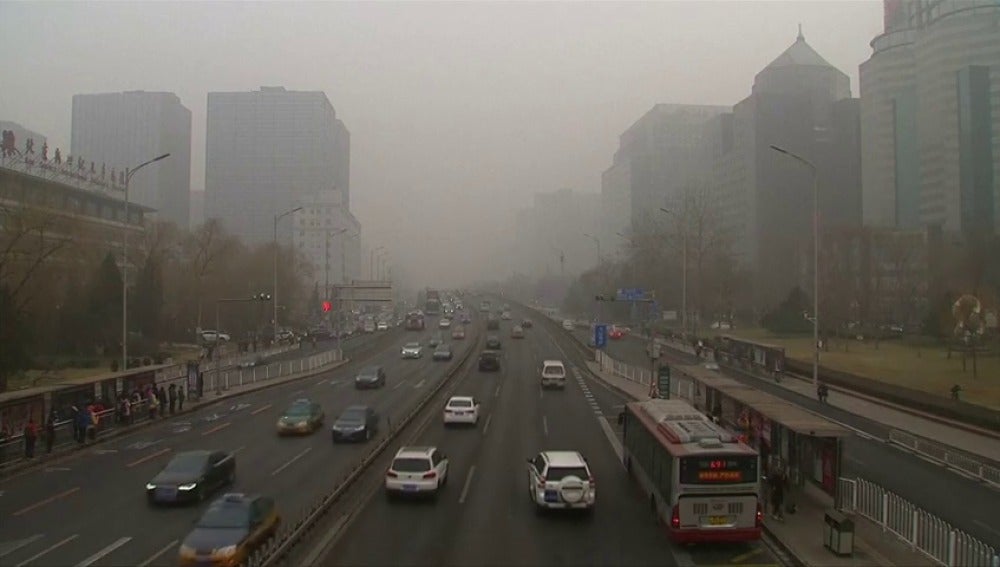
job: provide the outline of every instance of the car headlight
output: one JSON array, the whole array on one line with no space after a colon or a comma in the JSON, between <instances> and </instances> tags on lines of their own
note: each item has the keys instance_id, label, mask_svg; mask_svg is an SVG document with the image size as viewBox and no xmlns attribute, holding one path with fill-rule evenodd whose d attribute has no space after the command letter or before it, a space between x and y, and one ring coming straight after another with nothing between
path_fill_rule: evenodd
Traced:
<instances>
[{"instance_id":1,"label":"car headlight","mask_svg":"<svg viewBox=\"0 0 1000 567\"><path fill-rule=\"evenodd\" d=\"M147 491L151 490L155 490L156 486L156 485L151 483L147 483L146 485L146 489Z\"/></svg>"},{"instance_id":2,"label":"car headlight","mask_svg":"<svg viewBox=\"0 0 1000 567\"><path fill-rule=\"evenodd\" d=\"M187 484L183 484L178 486L178 490L183 491L189 491L197 487L197 483L189 483Z\"/></svg>"},{"instance_id":3,"label":"car headlight","mask_svg":"<svg viewBox=\"0 0 1000 567\"><path fill-rule=\"evenodd\" d=\"M237 545L226 546L215 550L215 555L223 556L227 557L235 554L237 549Z\"/></svg>"},{"instance_id":4,"label":"car headlight","mask_svg":"<svg viewBox=\"0 0 1000 567\"><path fill-rule=\"evenodd\" d=\"M182 544L179 548L179 555L182 557L191 558L196 554L195 549L189 546Z\"/></svg>"}]
</instances>

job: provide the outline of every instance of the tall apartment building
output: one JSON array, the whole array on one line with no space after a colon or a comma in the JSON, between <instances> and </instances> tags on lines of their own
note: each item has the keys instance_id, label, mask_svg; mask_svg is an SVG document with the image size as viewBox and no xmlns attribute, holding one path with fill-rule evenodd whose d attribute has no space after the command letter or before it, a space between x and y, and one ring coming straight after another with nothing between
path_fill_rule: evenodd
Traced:
<instances>
[{"instance_id":1,"label":"tall apartment building","mask_svg":"<svg viewBox=\"0 0 1000 567\"><path fill-rule=\"evenodd\" d=\"M702 135L705 123L730 109L722 106L667 104L657 104L620 136L620 144L612 164L602 175L602 191L605 233L610 237L619 232L623 234L644 232L653 229L657 223L670 223L671 219L659 213L659 208L673 205L685 189L700 186L706 181L710 162L705 147L706 141Z\"/></svg>"},{"instance_id":2,"label":"tall apartment building","mask_svg":"<svg viewBox=\"0 0 1000 567\"><path fill-rule=\"evenodd\" d=\"M864 205L864 224L915 231L933 224L952 232L980 231L995 234L1000 230L1000 3L992 0L884 0L884 32L872 40L872 56L860 66Z\"/></svg>"},{"instance_id":3,"label":"tall apartment building","mask_svg":"<svg viewBox=\"0 0 1000 567\"><path fill-rule=\"evenodd\" d=\"M289 91L282 87L264 87L253 92L220 92L208 94L205 194L205 218L221 218L228 229L251 245L271 241L274 215L293 209L309 196L334 189L341 193L345 210L349 210L350 180L350 136L325 94L320 91ZM292 243L293 225L286 219L278 224L278 239L285 245Z\"/></svg>"},{"instance_id":4,"label":"tall apartment building","mask_svg":"<svg viewBox=\"0 0 1000 567\"><path fill-rule=\"evenodd\" d=\"M829 64L807 44L802 33L790 47L756 75L751 95L734 106L731 114L721 115L707 122L705 127L711 161L713 203L717 208L721 227L735 243L737 257L754 271L754 303L764 310L782 300L794 285L806 287L811 280L812 177L808 168L771 149L771 145L782 147L812 162L818 169L820 216L825 227L852 227L861 224L860 158L858 100L850 98L849 77Z\"/></svg>"},{"instance_id":5,"label":"tall apartment building","mask_svg":"<svg viewBox=\"0 0 1000 567\"><path fill-rule=\"evenodd\" d=\"M129 183L129 200L154 209L159 219L171 221L183 228L189 227L191 156L191 113L174 93L162 92L128 91L117 93L87 94L74 95L72 107L71 155L97 164L97 168L113 169L120 171L131 168L160 155L170 153L170 157L136 174Z\"/></svg>"},{"instance_id":6,"label":"tall apartment building","mask_svg":"<svg viewBox=\"0 0 1000 567\"><path fill-rule=\"evenodd\" d=\"M322 290L361 279L361 262L360 223L348 209L345 197L339 190L326 190L304 196L298 203L303 208L295 213L292 220L293 232L293 245L298 255L298 261L306 262L311 266L312 282ZM332 295L320 293L323 298Z\"/></svg>"}]
</instances>

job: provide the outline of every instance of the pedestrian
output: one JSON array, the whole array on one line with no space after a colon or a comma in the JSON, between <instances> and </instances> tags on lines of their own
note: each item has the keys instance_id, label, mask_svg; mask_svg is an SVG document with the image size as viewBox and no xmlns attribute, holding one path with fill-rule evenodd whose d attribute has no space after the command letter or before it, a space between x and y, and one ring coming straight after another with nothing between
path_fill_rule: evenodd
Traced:
<instances>
[{"instance_id":1,"label":"pedestrian","mask_svg":"<svg viewBox=\"0 0 1000 567\"><path fill-rule=\"evenodd\" d=\"M167 412L168 406L168 400L165 388L161 385L157 393L159 405L159 409L161 416L165 416Z\"/></svg>"},{"instance_id":2,"label":"pedestrian","mask_svg":"<svg viewBox=\"0 0 1000 567\"><path fill-rule=\"evenodd\" d=\"M175 384L170 384L168 391L169 405L169 410L171 415L175 414L177 398L177 389Z\"/></svg>"},{"instance_id":3,"label":"pedestrian","mask_svg":"<svg viewBox=\"0 0 1000 567\"><path fill-rule=\"evenodd\" d=\"M784 520L783 506L785 493L785 479L783 470L779 468L774 471L771 480L771 493L772 515L775 519Z\"/></svg>"},{"instance_id":4,"label":"pedestrian","mask_svg":"<svg viewBox=\"0 0 1000 567\"><path fill-rule=\"evenodd\" d=\"M148 393L147 399L148 405L149 419L151 420L155 419L157 415L158 403L158 399L156 395L154 390L150 389Z\"/></svg>"},{"instance_id":5,"label":"pedestrian","mask_svg":"<svg viewBox=\"0 0 1000 567\"><path fill-rule=\"evenodd\" d=\"M72 406L72 410L74 433L74 440L79 444L84 444L85 439L87 419L84 412L76 406Z\"/></svg>"},{"instance_id":6,"label":"pedestrian","mask_svg":"<svg viewBox=\"0 0 1000 567\"><path fill-rule=\"evenodd\" d=\"M38 430L33 418L30 417L23 430L25 457L31 460L34 456L35 445L37 440Z\"/></svg>"},{"instance_id":7,"label":"pedestrian","mask_svg":"<svg viewBox=\"0 0 1000 567\"><path fill-rule=\"evenodd\" d=\"M184 385L181 385L178 389L178 411L183 413L183 409L185 398L186 398Z\"/></svg>"},{"instance_id":8,"label":"pedestrian","mask_svg":"<svg viewBox=\"0 0 1000 567\"><path fill-rule=\"evenodd\" d=\"M56 432L56 425L58 417L55 409L52 409L46 422L45 427L45 434L46 452L51 453L54 445Z\"/></svg>"},{"instance_id":9,"label":"pedestrian","mask_svg":"<svg viewBox=\"0 0 1000 567\"><path fill-rule=\"evenodd\" d=\"M129 396L125 396L123 400L122 406L124 425L131 425L133 422L132 406L132 402Z\"/></svg>"}]
</instances>

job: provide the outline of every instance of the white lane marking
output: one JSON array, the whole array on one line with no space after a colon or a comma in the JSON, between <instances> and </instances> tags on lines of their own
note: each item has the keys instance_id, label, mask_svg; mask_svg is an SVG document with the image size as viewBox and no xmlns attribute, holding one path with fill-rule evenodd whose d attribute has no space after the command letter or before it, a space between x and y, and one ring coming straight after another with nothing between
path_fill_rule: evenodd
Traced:
<instances>
[{"instance_id":1,"label":"white lane marking","mask_svg":"<svg viewBox=\"0 0 1000 567\"><path fill-rule=\"evenodd\" d=\"M316 386L320 386L325 384L326 382L325 378L324 380L321 380L315 383ZM336 381L331 381L330 384L332 385L336 385Z\"/></svg>"},{"instance_id":2,"label":"white lane marking","mask_svg":"<svg viewBox=\"0 0 1000 567\"><path fill-rule=\"evenodd\" d=\"M172 548L178 544L179 540L175 539L162 548L153 555L141 563L140 563L138 567L146 567L148 566L158 559Z\"/></svg>"},{"instance_id":3,"label":"white lane marking","mask_svg":"<svg viewBox=\"0 0 1000 567\"><path fill-rule=\"evenodd\" d=\"M623 451L622 446L609 422L605 417L601 416L598 420L616 455L620 464L624 466L623 459Z\"/></svg>"},{"instance_id":4,"label":"white lane marking","mask_svg":"<svg viewBox=\"0 0 1000 567\"><path fill-rule=\"evenodd\" d=\"M543 427L543 431L545 436L548 436L548 427L547 420L546 416L543 415L542 421Z\"/></svg>"},{"instance_id":5,"label":"white lane marking","mask_svg":"<svg viewBox=\"0 0 1000 567\"><path fill-rule=\"evenodd\" d=\"M476 465L472 465L467 475L466 481L463 487L459 500L459 504L464 504L476 469Z\"/></svg>"},{"instance_id":6,"label":"white lane marking","mask_svg":"<svg viewBox=\"0 0 1000 567\"><path fill-rule=\"evenodd\" d=\"M3 548L0 552L0 558L4 557L42 538L44 534L37 534L35 535L12 543L7 547Z\"/></svg>"},{"instance_id":7,"label":"white lane marking","mask_svg":"<svg viewBox=\"0 0 1000 567\"><path fill-rule=\"evenodd\" d=\"M275 476L281 472L311 451L312 447L307 447L307 448L295 456L278 468L274 470L271 474L271 476Z\"/></svg>"},{"instance_id":8,"label":"white lane marking","mask_svg":"<svg viewBox=\"0 0 1000 567\"><path fill-rule=\"evenodd\" d=\"M426 380L422 379L414 385L414 389L418 389L422 387L425 383Z\"/></svg>"},{"instance_id":9,"label":"white lane marking","mask_svg":"<svg viewBox=\"0 0 1000 567\"><path fill-rule=\"evenodd\" d=\"M482 435L486 435L489 429L490 424L492 419L492 414L488 414L482 433Z\"/></svg>"},{"instance_id":10,"label":"white lane marking","mask_svg":"<svg viewBox=\"0 0 1000 567\"><path fill-rule=\"evenodd\" d=\"M117 549L130 541L133 537L122 537L89 557L78 563L76 567L88 567L102 558L108 555Z\"/></svg>"},{"instance_id":11,"label":"white lane marking","mask_svg":"<svg viewBox=\"0 0 1000 567\"><path fill-rule=\"evenodd\" d=\"M399 389L400 388L405 385L405 380L404 382L400 382L396 384L393 388L393 390Z\"/></svg>"},{"instance_id":12,"label":"white lane marking","mask_svg":"<svg viewBox=\"0 0 1000 567\"><path fill-rule=\"evenodd\" d=\"M495 397L499 397L499 396L501 389L501 385L498 385L495 391Z\"/></svg>"},{"instance_id":13,"label":"white lane marking","mask_svg":"<svg viewBox=\"0 0 1000 567\"><path fill-rule=\"evenodd\" d=\"M34 562L34 561L77 538L79 534L73 534L30 557L18 564L14 567L23 567Z\"/></svg>"},{"instance_id":14,"label":"white lane marking","mask_svg":"<svg viewBox=\"0 0 1000 567\"><path fill-rule=\"evenodd\" d=\"M995 534L1000 534L1000 531L998 531L985 523L978 520L973 520L973 524L974 523L983 528Z\"/></svg>"}]
</instances>

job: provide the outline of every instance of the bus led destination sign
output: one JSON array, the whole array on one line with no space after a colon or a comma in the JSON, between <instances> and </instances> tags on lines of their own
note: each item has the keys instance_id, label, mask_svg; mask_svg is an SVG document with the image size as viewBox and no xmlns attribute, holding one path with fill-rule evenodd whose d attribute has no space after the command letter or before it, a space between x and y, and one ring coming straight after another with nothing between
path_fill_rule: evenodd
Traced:
<instances>
[{"instance_id":1,"label":"bus led destination sign","mask_svg":"<svg viewBox=\"0 0 1000 567\"><path fill-rule=\"evenodd\" d=\"M682 483L691 484L735 484L749 482L755 482L757 478L757 455L744 455L743 456L711 457L687 457L681 460L680 479Z\"/></svg>"}]
</instances>

